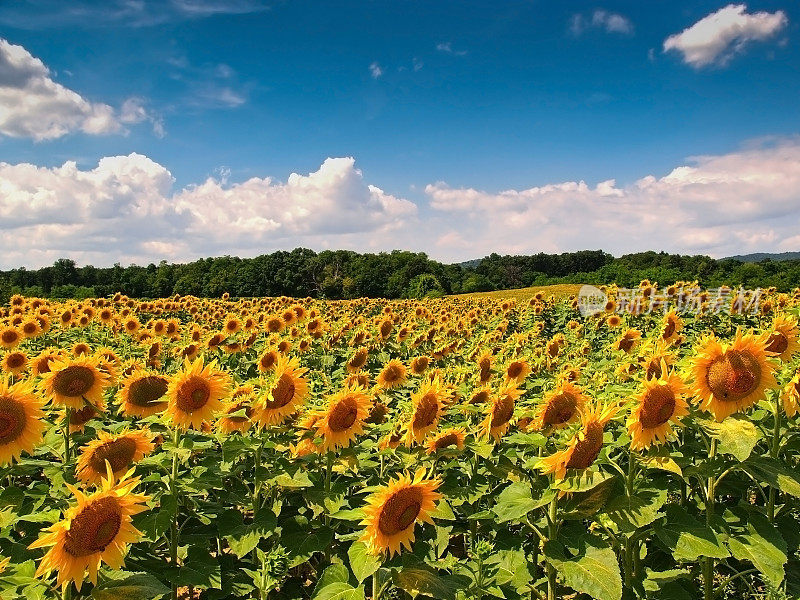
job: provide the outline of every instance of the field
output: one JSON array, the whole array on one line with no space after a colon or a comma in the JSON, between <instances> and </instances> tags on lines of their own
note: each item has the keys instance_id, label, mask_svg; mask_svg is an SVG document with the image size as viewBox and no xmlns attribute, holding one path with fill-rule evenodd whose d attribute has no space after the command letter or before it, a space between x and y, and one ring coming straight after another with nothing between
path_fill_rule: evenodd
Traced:
<instances>
[{"instance_id":1,"label":"field","mask_svg":"<svg viewBox=\"0 0 800 600\"><path fill-rule=\"evenodd\" d=\"M0 478L0 596L3 600L63 598L148 600L157 598L366 600L437 599L780 599L800 596L800 481L796 422L800 395L797 318L800 295L775 293L742 302L675 284L663 294L644 281L631 301L610 285L605 311L583 318L574 295L579 286L560 286L433 299L325 301L285 298L173 297L142 301L121 296L67 302L16 296L0 312Z\"/></svg>"},{"instance_id":2,"label":"field","mask_svg":"<svg viewBox=\"0 0 800 600\"><path fill-rule=\"evenodd\" d=\"M554 298L561 299L578 294L581 284L556 284L558 285L537 286L515 289L455 295L456 298L495 299L493 300L513 299L517 301L523 301L527 302L538 294L544 299L552 295Z\"/></svg>"}]
</instances>

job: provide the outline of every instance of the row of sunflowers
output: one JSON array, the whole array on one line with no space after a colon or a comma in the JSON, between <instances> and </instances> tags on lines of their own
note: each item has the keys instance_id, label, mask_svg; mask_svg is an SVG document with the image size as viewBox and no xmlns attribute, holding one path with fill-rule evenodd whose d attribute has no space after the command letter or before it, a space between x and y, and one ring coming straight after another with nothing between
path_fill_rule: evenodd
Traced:
<instances>
[{"instance_id":1,"label":"row of sunflowers","mask_svg":"<svg viewBox=\"0 0 800 600\"><path fill-rule=\"evenodd\" d=\"M633 309L621 310L610 285L605 310L582 318L577 298L494 299L470 297L396 301L177 297L140 301L122 296L65 302L16 296L0 312L0 594L1 598L262 599L366 600L413 598L457 599L788 598L800 596L800 475L796 469L800 442L795 420L800 402L798 319L800 294L767 293L758 306L719 306L689 282L677 282L665 291L676 306L687 293L702 301L691 315L654 302L656 285L645 281Z\"/></svg>"}]
</instances>

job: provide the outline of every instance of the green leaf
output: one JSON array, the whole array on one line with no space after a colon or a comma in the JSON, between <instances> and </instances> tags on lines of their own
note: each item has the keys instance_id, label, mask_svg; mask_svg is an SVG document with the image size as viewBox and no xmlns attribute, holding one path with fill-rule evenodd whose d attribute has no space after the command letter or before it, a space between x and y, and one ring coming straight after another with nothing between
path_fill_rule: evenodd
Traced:
<instances>
[{"instance_id":1,"label":"green leaf","mask_svg":"<svg viewBox=\"0 0 800 600\"><path fill-rule=\"evenodd\" d=\"M314 597L322 589L327 586L336 583L348 583L349 579L349 572L346 566L342 564L332 564L327 567L315 585Z\"/></svg>"},{"instance_id":2,"label":"green leaf","mask_svg":"<svg viewBox=\"0 0 800 600\"><path fill-rule=\"evenodd\" d=\"M659 512L666 502L667 498L667 490L647 489L637 491L635 495L629 498L625 495L618 496L610 500L606 506L603 516L607 517L613 524L615 530L624 533L632 533L637 529L648 525L659 517Z\"/></svg>"},{"instance_id":3,"label":"green leaf","mask_svg":"<svg viewBox=\"0 0 800 600\"><path fill-rule=\"evenodd\" d=\"M795 497L800 498L800 476L793 471L789 469L776 459L764 456L749 457L744 466L757 479Z\"/></svg>"},{"instance_id":4,"label":"green leaf","mask_svg":"<svg viewBox=\"0 0 800 600\"><path fill-rule=\"evenodd\" d=\"M656 451L651 451L649 454L643 455L639 458L640 462L647 468L661 470L673 473L682 476L682 469L669 453L668 449L664 448Z\"/></svg>"},{"instance_id":5,"label":"green leaf","mask_svg":"<svg viewBox=\"0 0 800 600\"><path fill-rule=\"evenodd\" d=\"M290 476L284 473L271 480L277 486L290 489L300 489L310 487L314 485L305 471L298 471L294 476Z\"/></svg>"},{"instance_id":6,"label":"green leaf","mask_svg":"<svg viewBox=\"0 0 800 600\"><path fill-rule=\"evenodd\" d=\"M350 567L359 584L372 575L380 568L381 562L381 558L369 553L367 545L362 542L359 541L352 543L348 551Z\"/></svg>"},{"instance_id":7,"label":"green leaf","mask_svg":"<svg viewBox=\"0 0 800 600\"><path fill-rule=\"evenodd\" d=\"M575 519L579 520L589 518L607 505L608 500L611 495L617 481L613 478L609 478L589 491L573 494L569 501L565 505L562 515L564 519L574 520Z\"/></svg>"},{"instance_id":8,"label":"green leaf","mask_svg":"<svg viewBox=\"0 0 800 600\"><path fill-rule=\"evenodd\" d=\"M602 471L591 469L587 469L578 473L570 475L552 486L559 491L569 493L575 493L586 492L592 490L613 476Z\"/></svg>"},{"instance_id":9,"label":"green leaf","mask_svg":"<svg viewBox=\"0 0 800 600\"><path fill-rule=\"evenodd\" d=\"M204 589L211 588L219 588L221 585L221 573L220 566L216 558L209 554L208 548L197 546L189 546L186 558L179 570L174 582L180 586L192 586Z\"/></svg>"},{"instance_id":10,"label":"green leaf","mask_svg":"<svg viewBox=\"0 0 800 600\"><path fill-rule=\"evenodd\" d=\"M445 577L440 576L436 571L424 566L405 567L401 572L392 572L392 579L394 584L415 598L420 595L429 596L438 600L455 600L457 592L465 587L466 578L453 576Z\"/></svg>"},{"instance_id":11,"label":"green leaf","mask_svg":"<svg viewBox=\"0 0 800 600\"><path fill-rule=\"evenodd\" d=\"M495 579L497 585L502 585L511 584L518 590L524 587L533 579L533 575L530 571L527 559L523 550L500 550L487 559L487 564L493 564L497 566L497 572Z\"/></svg>"},{"instance_id":12,"label":"green leaf","mask_svg":"<svg viewBox=\"0 0 800 600\"><path fill-rule=\"evenodd\" d=\"M699 422L702 428L719 441L718 448L720 452L732 455L741 462L745 461L750 455L761 436L757 427L748 418L738 415L732 415L720 423L710 420L700 419Z\"/></svg>"},{"instance_id":13,"label":"green leaf","mask_svg":"<svg viewBox=\"0 0 800 600\"><path fill-rule=\"evenodd\" d=\"M611 548L591 545L587 540L583 542L576 556L568 556L564 545L557 541L548 541L544 546L544 553L548 560L562 576L566 584L578 592L587 594L597 600L620 600L622 593L622 580L616 555Z\"/></svg>"},{"instance_id":14,"label":"green leaf","mask_svg":"<svg viewBox=\"0 0 800 600\"><path fill-rule=\"evenodd\" d=\"M92 589L91 597L97 600L154 600L170 593L171 589L153 576L145 573L112 572L114 577L102 582Z\"/></svg>"},{"instance_id":15,"label":"green leaf","mask_svg":"<svg viewBox=\"0 0 800 600\"><path fill-rule=\"evenodd\" d=\"M257 515L253 523L247 525L243 524L243 516L237 509L226 510L217 520L219 535L225 539L236 556L240 558L245 556L255 548L261 540L270 536L276 527L276 517L271 511L262 508Z\"/></svg>"},{"instance_id":16,"label":"green leaf","mask_svg":"<svg viewBox=\"0 0 800 600\"><path fill-rule=\"evenodd\" d=\"M365 593L363 587L355 588L346 583L338 582L329 584L318 591L312 598L312 600L365 600Z\"/></svg>"},{"instance_id":17,"label":"green leaf","mask_svg":"<svg viewBox=\"0 0 800 600\"><path fill-rule=\"evenodd\" d=\"M667 505L666 510L666 516L663 522L657 523L654 527L654 531L659 539L670 549L676 561L695 561L701 556L717 558L727 558L729 554L720 537L712 528L691 516L682 508L676 505Z\"/></svg>"},{"instance_id":18,"label":"green leaf","mask_svg":"<svg viewBox=\"0 0 800 600\"><path fill-rule=\"evenodd\" d=\"M529 483L521 481L513 483L504 489L499 495L496 503L492 510L497 517L498 523L523 520L528 512L536 508L537 504L532 495L532 489Z\"/></svg>"},{"instance_id":19,"label":"green leaf","mask_svg":"<svg viewBox=\"0 0 800 600\"><path fill-rule=\"evenodd\" d=\"M745 531L731 536L728 540L728 545L733 556L738 559L750 561L775 587L779 586L784 577L784 566L787 560L787 545L776 527L769 522L763 515L754 511L748 511L745 524Z\"/></svg>"},{"instance_id":20,"label":"green leaf","mask_svg":"<svg viewBox=\"0 0 800 600\"><path fill-rule=\"evenodd\" d=\"M333 539L333 532L329 527L309 528L308 520L303 517L296 517L282 524L281 544L288 549L290 556L289 567L295 567L309 560L314 553L323 552Z\"/></svg>"}]
</instances>

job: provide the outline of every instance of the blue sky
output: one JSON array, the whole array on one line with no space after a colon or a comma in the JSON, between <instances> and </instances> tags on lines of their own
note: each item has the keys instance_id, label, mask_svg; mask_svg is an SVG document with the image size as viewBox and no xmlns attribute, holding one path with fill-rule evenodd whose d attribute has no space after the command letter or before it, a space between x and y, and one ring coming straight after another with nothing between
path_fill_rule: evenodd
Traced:
<instances>
[{"instance_id":1,"label":"blue sky","mask_svg":"<svg viewBox=\"0 0 800 600\"><path fill-rule=\"evenodd\" d=\"M1 120L4 108L13 113L35 87L20 88L0 59L0 152L8 197L0 197L0 229L26 228L38 246L4 261L46 264L62 254L97 263L110 261L106 246L120 224L111 216L92 224L76 219L69 226L83 233L80 244L65 234L55 242L47 232L65 223L66 189L88 173L96 178L81 207L84 221L99 207L153 216L191 232L215 217L209 206L287 202L289 216L251 207L228 221L246 224L238 234L251 237L261 223L269 232L248 243L219 241L203 245L165 225L161 238L120 240L116 252L121 262L188 259L206 253L254 253L293 246L421 249L442 260L466 259L488 252L572 251L585 243L617 253L651 248L722 255L747 250L797 250L800 243L776 225L790 222L796 230L800 195L779 193L773 205L760 211L752 205L775 190L732 187L723 175L698 206L696 186L709 180L702 168L734 173L753 168L761 180L796 184L800 126L800 10L795 2L633 2L319 1L191 0L84 2L38 0L0 5L0 38L44 64L46 80L78 96L85 105L69 107L62 127L44 133L26 118ZM571 206L612 202L601 214L613 214L645 203L668 210L672 197L682 218L671 224L677 235L655 237L634 232L622 243L616 229L571 220ZM103 157L129 157L142 156L138 169L154 179L130 197L118 196L126 168L117 165L111 192L99 164ZM308 211L343 210L370 226L303 227L298 220ZM331 163L306 198L304 185L286 190L291 172L310 177L329 158L353 157L354 164ZM742 195L741 220L722 225L708 219L724 201ZM688 165L697 171L693 180L668 193L664 178ZM49 200L31 197L31 175L20 175L21 164L36 166L37 187L50 189ZM15 220L10 211L42 204L43 219ZM640 198L642 178L655 177L662 187ZM77 173L55 175L52 170L75 160ZM101 123L83 121L87 110L105 112ZM653 220L645 213L631 215L631 223L644 226ZM615 179L611 193L598 193L598 184ZM564 184L582 182L591 190L585 194ZM255 177L262 186L235 187ZM360 201L341 200L342 189ZM200 193L209 177L216 187Z\"/></svg>"}]
</instances>

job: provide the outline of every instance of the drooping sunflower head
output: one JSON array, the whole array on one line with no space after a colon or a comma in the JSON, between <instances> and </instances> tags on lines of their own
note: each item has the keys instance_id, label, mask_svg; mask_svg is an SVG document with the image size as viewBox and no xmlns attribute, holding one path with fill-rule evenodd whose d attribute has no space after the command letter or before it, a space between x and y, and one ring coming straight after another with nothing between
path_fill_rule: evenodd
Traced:
<instances>
[{"instance_id":1,"label":"drooping sunflower head","mask_svg":"<svg viewBox=\"0 0 800 600\"><path fill-rule=\"evenodd\" d=\"M391 359L384 367L379 374L377 380L377 385L383 389L391 389L403 385L407 378L407 371L402 362L396 359Z\"/></svg>"},{"instance_id":2,"label":"drooping sunflower head","mask_svg":"<svg viewBox=\"0 0 800 600\"><path fill-rule=\"evenodd\" d=\"M546 394L542 402L537 408L533 423L537 430L551 431L563 428L579 419L580 414L588 400L581 388L567 381L562 381L554 390Z\"/></svg>"},{"instance_id":3,"label":"drooping sunflower head","mask_svg":"<svg viewBox=\"0 0 800 600\"><path fill-rule=\"evenodd\" d=\"M769 332L765 349L769 355L779 358L782 361L789 361L800 349L800 344L798 341L798 335L799 331L797 321L785 315L780 314L774 319L771 332Z\"/></svg>"},{"instance_id":4,"label":"drooping sunflower head","mask_svg":"<svg viewBox=\"0 0 800 600\"><path fill-rule=\"evenodd\" d=\"M683 323L681 319L673 309L666 313L663 318L660 331L660 339L666 343L671 343L679 334L683 327Z\"/></svg>"},{"instance_id":5,"label":"drooping sunflower head","mask_svg":"<svg viewBox=\"0 0 800 600\"><path fill-rule=\"evenodd\" d=\"M365 517L361 524L366 526L361 538L373 554L387 553L391 556L400 553L403 547L410 550L415 538L414 531L416 523L420 521L433 524L431 514L436 508L436 503L442 496L437 490L441 483L438 479L426 479L424 470L418 470L414 477L404 474L392 481L367 499L367 505L364 509Z\"/></svg>"},{"instance_id":6,"label":"drooping sunflower head","mask_svg":"<svg viewBox=\"0 0 800 600\"><path fill-rule=\"evenodd\" d=\"M415 375L419 375L423 374L428 367L431 360L426 356L418 356L411 360L410 368L411 372Z\"/></svg>"},{"instance_id":7,"label":"drooping sunflower head","mask_svg":"<svg viewBox=\"0 0 800 600\"><path fill-rule=\"evenodd\" d=\"M517 385L514 381L506 381L497 392L490 397L489 403L486 409L486 416L482 424L483 434L488 437L499 440L509 427L514 416L516 402L522 394L522 390Z\"/></svg>"},{"instance_id":8,"label":"drooping sunflower head","mask_svg":"<svg viewBox=\"0 0 800 600\"><path fill-rule=\"evenodd\" d=\"M365 423L370 413L371 399L364 388L348 386L328 398L327 408L317 413L320 418L313 424L318 436L322 437L321 451L335 450L341 447L348 447L358 434L363 433Z\"/></svg>"},{"instance_id":9,"label":"drooping sunflower head","mask_svg":"<svg viewBox=\"0 0 800 600\"><path fill-rule=\"evenodd\" d=\"M520 383L533 371L527 360L523 359L519 359L517 360L513 360L509 362L505 369L505 376L506 380Z\"/></svg>"},{"instance_id":10,"label":"drooping sunflower head","mask_svg":"<svg viewBox=\"0 0 800 600\"><path fill-rule=\"evenodd\" d=\"M87 402L102 409L106 408L103 393L109 382L109 376L101 370L97 358L87 355L83 355L71 358L59 358L50 363L50 372L43 374L42 379L42 387L44 392L56 405L74 409L81 409Z\"/></svg>"},{"instance_id":11,"label":"drooping sunflower head","mask_svg":"<svg viewBox=\"0 0 800 600\"><path fill-rule=\"evenodd\" d=\"M662 444L673 436L673 424L679 424L681 418L689 413L686 397L687 388L679 376L669 372L666 362L662 362L660 377L645 380L641 391L637 397L627 421L627 426L631 439L631 449L642 450L654 445Z\"/></svg>"},{"instance_id":12,"label":"drooping sunflower head","mask_svg":"<svg viewBox=\"0 0 800 600\"><path fill-rule=\"evenodd\" d=\"M223 407L222 401L230 391L228 375L217 367L216 360L205 365L201 357L190 363L185 363L183 369L172 377L168 386L167 395L168 402L167 413L173 424L183 429L193 428L200 429L204 421L211 421Z\"/></svg>"},{"instance_id":13,"label":"drooping sunflower head","mask_svg":"<svg viewBox=\"0 0 800 600\"><path fill-rule=\"evenodd\" d=\"M99 567L103 561L114 569L122 568L128 544L138 541L143 536L132 524L132 516L144 511L148 497L133 493L133 489L139 482L138 478L127 479L127 474L117 482L109 466L99 491L87 496L67 483L75 498L75 504L65 512L64 519L50 526L28 549L50 548L42 559L36 572L36 577L47 576L54 571L58 571L57 584L65 589L73 580L79 591L87 576L96 586Z\"/></svg>"},{"instance_id":14,"label":"drooping sunflower head","mask_svg":"<svg viewBox=\"0 0 800 600\"><path fill-rule=\"evenodd\" d=\"M410 445L414 442L421 442L429 432L435 429L443 412L446 403L448 399L448 393L440 378L434 377L425 380L416 392L411 395L412 412L404 438L405 444Z\"/></svg>"},{"instance_id":15,"label":"drooping sunflower head","mask_svg":"<svg viewBox=\"0 0 800 600\"><path fill-rule=\"evenodd\" d=\"M641 332L635 329L628 329L618 338L614 344L614 350L621 351L630 354L642 336Z\"/></svg>"},{"instance_id":16,"label":"drooping sunflower head","mask_svg":"<svg viewBox=\"0 0 800 600\"><path fill-rule=\"evenodd\" d=\"M567 471L571 469L582 471L592 466L602 450L605 425L618 413L618 406L598 404L587 404L581 412L581 428L571 439L566 448L540 461L539 468L542 473L553 473L556 479L562 479L567 475Z\"/></svg>"},{"instance_id":17,"label":"drooping sunflower head","mask_svg":"<svg viewBox=\"0 0 800 600\"><path fill-rule=\"evenodd\" d=\"M464 428L449 428L431 437L427 443L427 454L431 455L444 450L452 450L461 451L464 447L466 434Z\"/></svg>"},{"instance_id":18,"label":"drooping sunflower head","mask_svg":"<svg viewBox=\"0 0 800 600\"><path fill-rule=\"evenodd\" d=\"M766 349L767 341L766 336L745 335L738 329L735 339L730 343L720 343L713 334L702 339L692 361L692 370L694 378L692 393L699 402L702 410L711 412L717 421L721 421L732 414L746 410L764 398L768 388L775 387L774 368L768 357Z\"/></svg>"},{"instance_id":19,"label":"drooping sunflower head","mask_svg":"<svg viewBox=\"0 0 800 600\"><path fill-rule=\"evenodd\" d=\"M781 398L784 410L788 417L794 417L800 410L800 370L798 370L792 378L786 385L782 391Z\"/></svg>"},{"instance_id":20,"label":"drooping sunflower head","mask_svg":"<svg viewBox=\"0 0 800 600\"><path fill-rule=\"evenodd\" d=\"M298 409L305 402L309 395L309 385L305 375L309 369L301 367L299 361L296 357L291 358L281 355L277 362L271 375L264 386L264 393L254 405L254 418L262 427L279 424Z\"/></svg>"},{"instance_id":21,"label":"drooping sunflower head","mask_svg":"<svg viewBox=\"0 0 800 600\"><path fill-rule=\"evenodd\" d=\"M8 380L0 380L0 466L5 466L20 458L22 452L31 453L41 440L46 425L41 401L36 392L31 382L21 381L9 386Z\"/></svg>"},{"instance_id":22,"label":"drooping sunflower head","mask_svg":"<svg viewBox=\"0 0 800 600\"><path fill-rule=\"evenodd\" d=\"M492 375L493 356L491 352L484 352L477 359L478 374L477 376L479 383L486 383L491 379Z\"/></svg>"},{"instance_id":23,"label":"drooping sunflower head","mask_svg":"<svg viewBox=\"0 0 800 600\"><path fill-rule=\"evenodd\" d=\"M166 377L146 370L137 365L131 374L124 379L117 394L117 399L122 413L129 416L134 416L142 418L164 411L168 405L166 397L169 381Z\"/></svg>"},{"instance_id":24,"label":"drooping sunflower head","mask_svg":"<svg viewBox=\"0 0 800 600\"><path fill-rule=\"evenodd\" d=\"M107 474L106 462L108 462L115 476L120 476L126 473L132 465L151 453L154 448L152 441L153 437L148 430L128 430L115 435L100 431L97 439L91 441L81 448L76 468L76 477L81 481L87 484L98 485Z\"/></svg>"},{"instance_id":25,"label":"drooping sunflower head","mask_svg":"<svg viewBox=\"0 0 800 600\"><path fill-rule=\"evenodd\" d=\"M368 348L362 347L355 352L348 361L346 365L348 372L354 373L363 368L367 361L368 357Z\"/></svg>"}]
</instances>

